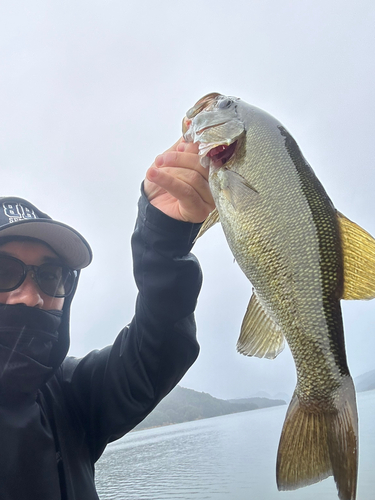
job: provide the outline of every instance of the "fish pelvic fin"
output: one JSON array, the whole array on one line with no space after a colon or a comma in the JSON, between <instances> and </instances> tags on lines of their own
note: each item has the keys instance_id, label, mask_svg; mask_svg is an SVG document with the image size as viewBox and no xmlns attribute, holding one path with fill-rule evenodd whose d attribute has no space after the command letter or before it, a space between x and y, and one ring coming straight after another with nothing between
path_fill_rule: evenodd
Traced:
<instances>
[{"instance_id":1,"label":"fish pelvic fin","mask_svg":"<svg viewBox=\"0 0 375 500\"><path fill-rule=\"evenodd\" d=\"M281 329L268 314L262 305L254 290L242 323L240 335L237 344L237 349L239 353L249 356L254 356L262 358L274 359L284 348L285 342L283 333Z\"/></svg>"},{"instance_id":2,"label":"fish pelvic fin","mask_svg":"<svg viewBox=\"0 0 375 500\"><path fill-rule=\"evenodd\" d=\"M338 391L338 395L334 404L335 408L325 412L316 407L302 407L299 402L298 396L294 394L287 413L280 440L277 459L277 485L279 490L292 490L318 482L333 474L340 500L355 500L358 468L358 421L354 386L350 376L345 376Z\"/></svg>"},{"instance_id":3,"label":"fish pelvic fin","mask_svg":"<svg viewBox=\"0 0 375 500\"><path fill-rule=\"evenodd\" d=\"M370 299L375 298L375 239L367 232L359 226L345 217L339 211L337 213L340 229L343 253L344 265L344 282L342 299Z\"/></svg>"},{"instance_id":4,"label":"fish pelvic fin","mask_svg":"<svg viewBox=\"0 0 375 500\"><path fill-rule=\"evenodd\" d=\"M194 241L194 243L209 229L214 225L219 222L220 222L219 214L217 208L215 208L208 216L203 223Z\"/></svg>"}]
</instances>

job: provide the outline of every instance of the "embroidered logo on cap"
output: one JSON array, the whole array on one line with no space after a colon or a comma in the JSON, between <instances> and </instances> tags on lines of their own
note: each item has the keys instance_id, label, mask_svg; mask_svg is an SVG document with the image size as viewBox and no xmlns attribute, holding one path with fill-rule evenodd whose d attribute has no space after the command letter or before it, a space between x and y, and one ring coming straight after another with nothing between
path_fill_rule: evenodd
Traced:
<instances>
[{"instance_id":1,"label":"embroidered logo on cap","mask_svg":"<svg viewBox=\"0 0 375 500\"><path fill-rule=\"evenodd\" d=\"M24 205L20 204L3 203L3 207L4 213L8 218L10 223L16 222L23 219L34 219L38 218L34 211L30 208Z\"/></svg>"}]
</instances>

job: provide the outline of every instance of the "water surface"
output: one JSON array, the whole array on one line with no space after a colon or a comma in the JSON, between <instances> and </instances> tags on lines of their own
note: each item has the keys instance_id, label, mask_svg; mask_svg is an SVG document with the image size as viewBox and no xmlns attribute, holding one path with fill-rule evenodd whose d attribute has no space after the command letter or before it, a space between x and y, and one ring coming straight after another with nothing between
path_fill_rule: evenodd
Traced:
<instances>
[{"instance_id":1,"label":"water surface","mask_svg":"<svg viewBox=\"0 0 375 500\"><path fill-rule=\"evenodd\" d=\"M329 478L317 484L294 491L280 492L276 488L275 468L277 448L287 406L282 406L218 417L131 433L108 447L97 465L97 488L101 500L245 500L334 500L338 498L333 478ZM375 391L357 394L360 423L360 453L359 480L357 500L375 500Z\"/></svg>"}]
</instances>

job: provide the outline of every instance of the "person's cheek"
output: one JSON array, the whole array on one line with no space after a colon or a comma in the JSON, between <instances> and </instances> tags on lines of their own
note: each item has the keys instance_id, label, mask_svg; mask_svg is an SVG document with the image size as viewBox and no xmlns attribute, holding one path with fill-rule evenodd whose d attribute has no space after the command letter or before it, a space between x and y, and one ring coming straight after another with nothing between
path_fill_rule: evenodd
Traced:
<instances>
[{"instance_id":1,"label":"person's cheek","mask_svg":"<svg viewBox=\"0 0 375 500\"><path fill-rule=\"evenodd\" d=\"M62 310L64 302L64 298L62 298L48 297L44 302L44 309L47 310Z\"/></svg>"}]
</instances>

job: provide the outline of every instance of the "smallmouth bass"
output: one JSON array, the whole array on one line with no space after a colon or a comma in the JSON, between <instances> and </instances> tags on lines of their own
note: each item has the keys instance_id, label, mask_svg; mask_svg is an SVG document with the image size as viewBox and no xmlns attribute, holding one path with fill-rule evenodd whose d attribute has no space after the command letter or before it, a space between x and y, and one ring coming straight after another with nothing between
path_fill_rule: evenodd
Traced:
<instances>
[{"instance_id":1,"label":"smallmouth bass","mask_svg":"<svg viewBox=\"0 0 375 500\"><path fill-rule=\"evenodd\" d=\"M221 222L227 240L235 259L253 286L253 292L242 325L237 347L242 354L273 359L284 349L284 338L288 342L296 365L297 385L287 412L279 444L276 471L278 490L289 490L312 484L333 474L340 500L355 500L358 468L358 420L354 385L347 365L340 299L371 299L375 297L375 241L367 232L338 212L301 152L295 140L280 122L265 112L236 98L213 93L199 100L187 113L183 121L183 133L186 141L198 143L202 166L209 167L209 182L216 208L205 221L198 237L217 222Z\"/></svg>"}]
</instances>

